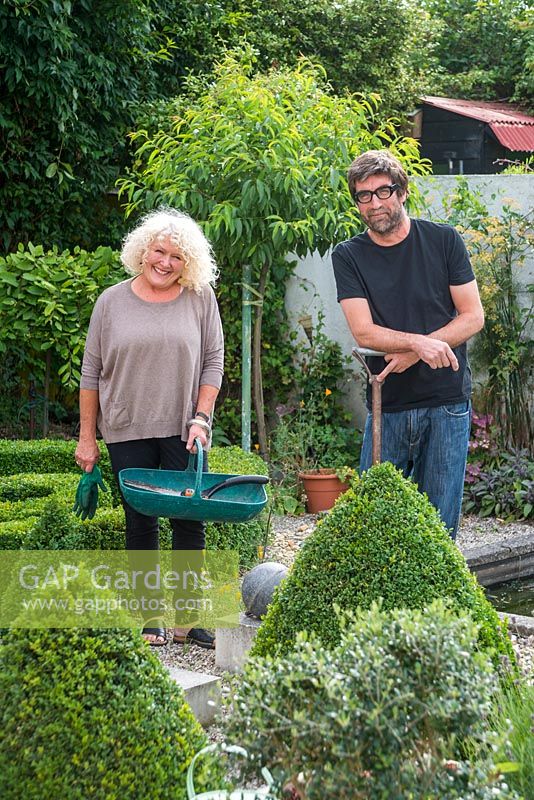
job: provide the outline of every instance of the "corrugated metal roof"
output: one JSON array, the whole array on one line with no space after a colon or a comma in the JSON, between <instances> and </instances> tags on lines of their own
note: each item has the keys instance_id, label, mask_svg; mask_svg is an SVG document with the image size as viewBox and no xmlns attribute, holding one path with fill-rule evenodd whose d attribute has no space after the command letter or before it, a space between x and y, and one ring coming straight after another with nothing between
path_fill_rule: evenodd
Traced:
<instances>
[{"instance_id":1,"label":"corrugated metal roof","mask_svg":"<svg viewBox=\"0 0 534 800\"><path fill-rule=\"evenodd\" d=\"M500 143L509 150L518 151L534 151L534 116L527 115L516 106L494 102L474 101L431 96L425 96L421 98L423 103L454 113L472 118L488 124Z\"/></svg>"}]
</instances>

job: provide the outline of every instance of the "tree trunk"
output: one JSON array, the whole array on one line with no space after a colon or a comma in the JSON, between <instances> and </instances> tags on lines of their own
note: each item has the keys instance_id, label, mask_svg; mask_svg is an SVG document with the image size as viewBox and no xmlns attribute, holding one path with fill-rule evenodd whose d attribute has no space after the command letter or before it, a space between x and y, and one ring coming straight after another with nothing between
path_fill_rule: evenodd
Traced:
<instances>
[{"instance_id":1,"label":"tree trunk","mask_svg":"<svg viewBox=\"0 0 534 800\"><path fill-rule=\"evenodd\" d=\"M45 372L43 408L43 438L47 437L49 430L49 399L50 385L51 363L51 351L49 348L46 352L45 368Z\"/></svg>"},{"instance_id":2,"label":"tree trunk","mask_svg":"<svg viewBox=\"0 0 534 800\"><path fill-rule=\"evenodd\" d=\"M261 355L263 306L265 290L270 267L269 262L265 262L262 268L258 288L259 297L257 302L253 333L253 388L254 406L256 414L259 447L262 458L266 458L268 450L268 446L265 421L262 378Z\"/></svg>"}]
</instances>

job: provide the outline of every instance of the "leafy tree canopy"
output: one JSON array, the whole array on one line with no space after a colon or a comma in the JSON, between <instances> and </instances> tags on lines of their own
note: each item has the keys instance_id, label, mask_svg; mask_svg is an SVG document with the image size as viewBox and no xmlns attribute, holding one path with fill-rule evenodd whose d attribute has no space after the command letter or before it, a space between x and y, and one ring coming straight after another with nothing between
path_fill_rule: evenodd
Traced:
<instances>
[{"instance_id":1,"label":"leafy tree canopy","mask_svg":"<svg viewBox=\"0 0 534 800\"><path fill-rule=\"evenodd\" d=\"M168 57L171 44L161 17L157 15L150 0L79 0L75 4L69 0L14 0L0 5L0 75L4 90L0 104L0 139L3 158L0 168L0 231L4 248L15 249L18 242L36 241L48 246L96 245L102 240L108 244L114 232L110 225L111 209L106 207L105 194L112 188L126 154L126 132L132 124L137 104L158 95L158 64Z\"/></svg>"},{"instance_id":2,"label":"leafy tree canopy","mask_svg":"<svg viewBox=\"0 0 534 800\"><path fill-rule=\"evenodd\" d=\"M409 111L416 102L423 89L426 74L431 66L433 49L433 28L430 16L417 0L343 0L333 3L328 0L270 0L258 2L256 11L248 22L248 38L259 50L261 67L265 68L272 64L292 65L301 54L322 64L335 91L377 93L381 96L380 114L384 117Z\"/></svg>"},{"instance_id":3,"label":"leafy tree canopy","mask_svg":"<svg viewBox=\"0 0 534 800\"><path fill-rule=\"evenodd\" d=\"M477 99L511 99L532 105L534 101L534 12L528 0L425 0L425 5L437 25L436 57L438 62L438 71L432 87L434 93Z\"/></svg>"}]
</instances>

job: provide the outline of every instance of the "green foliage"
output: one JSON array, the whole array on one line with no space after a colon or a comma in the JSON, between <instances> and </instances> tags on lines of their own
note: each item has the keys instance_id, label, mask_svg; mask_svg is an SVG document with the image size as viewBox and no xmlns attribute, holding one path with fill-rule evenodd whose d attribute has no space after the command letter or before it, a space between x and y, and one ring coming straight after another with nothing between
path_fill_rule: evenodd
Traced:
<instances>
[{"instance_id":1,"label":"green foliage","mask_svg":"<svg viewBox=\"0 0 534 800\"><path fill-rule=\"evenodd\" d=\"M349 358L343 356L340 346L324 334L324 315L320 312L316 328L304 344L300 345L294 377L295 388L289 404L276 406L278 420L270 438L270 453L271 471L275 485L275 509L280 513L295 513L301 508L302 490L299 473L324 468L330 469L355 468L358 463L362 437L351 423L351 415L347 413L341 403L352 375Z\"/></svg>"},{"instance_id":2,"label":"green foliage","mask_svg":"<svg viewBox=\"0 0 534 800\"><path fill-rule=\"evenodd\" d=\"M532 790L534 786L534 738L533 734L534 712L534 685L524 680L514 685L500 689L494 700L493 708L490 719L491 726L500 734L500 738L506 743L498 753L499 760L516 762L519 766L519 770L512 772L508 777L508 783L519 792L527 800L532 796Z\"/></svg>"},{"instance_id":3,"label":"green foliage","mask_svg":"<svg viewBox=\"0 0 534 800\"><path fill-rule=\"evenodd\" d=\"M235 311L241 307L242 297L241 277L235 266L227 265L222 269L222 276L216 291L225 337L225 361L223 383L215 408L215 423L232 442L240 441L241 423L241 386L242 368L241 351L242 326L241 315ZM293 377L292 362L294 354L285 306L285 279L278 280L275 270L267 282L263 304L270 311L263 318L261 346L261 357L265 404L268 408L281 397L285 398L291 386ZM287 277L292 267L286 263L280 270Z\"/></svg>"},{"instance_id":4,"label":"green foliage","mask_svg":"<svg viewBox=\"0 0 534 800\"><path fill-rule=\"evenodd\" d=\"M0 188L0 231L4 250L13 250L19 242L37 241L48 248L55 244L62 248L78 245L89 248L119 242L124 229L117 209L109 193L126 159L126 134L132 126L138 103L160 96L162 64L169 54L169 41L156 3L151 0L124 0L120 3L64 0L30 2L17 0L0 4L0 54L3 82L0 134L2 157ZM165 88L176 87L169 64Z\"/></svg>"},{"instance_id":5,"label":"green foliage","mask_svg":"<svg viewBox=\"0 0 534 800\"><path fill-rule=\"evenodd\" d=\"M209 453L209 466L210 472L220 473L237 474L241 475L248 474L268 475L268 471L265 462L255 454L244 452L240 447L234 446L230 447L213 447Z\"/></svg>"},{"instance_id":6,"label":"green foliage","mask_svg":"<svg viewBox=\"0 0 534 800\"><path fill-rule=\"evenodd\" d=\"M282 70L255 76L236 56L228 55L217 68L214 83L199 97L176 101L168 110L173 116L172 127L151 137L145 130L132 135L137 147L137 160L131 176L119 182L121 196L126 199L128 214L167 203L185 209L203 224L204 231L213 243L221 266L230 269L232 264L250 263L257 272L266 261L279 267L278 281L284 278L283 258L292 252L302 256L316 248L323 254L337 240L353 233L358 220L343 176L352 156L370 147L391 146L412 172L424 173L427 167L419 161L416 141L399 137L391 124L375 125L373 101L347 96L340 99L330 92L320 68L302 59L295 70Z\"/></svg>"},{"instance_id":7,"label":"green foliage","mask_svg":"<svg viewBox=\"0 0 534 800\"><path fill-rule=\"evenodd\" d=\"M255 658L249 661L231 702L233 713L227 725L227 736L240 742L252 754L255 767L269 766L280 788L290 782L296 797L308 800L368 798L382 800L442 798L441 800L510 797L501 781L495 779L491 748L494 743L487 721L496 679L485 655L476 652L477 628L467 616L457 617L439 601L422 611L405 609L386 612L374 604L369 611L358 611L353 618L342 622L340 642L331 650L326 650L315 636L298 635L295 647L281 659ZM467 760L462 744L469 740L471 760Z\"/></svg>"},{"instance_id":8,"label":"green foliage","mask_svg":"<svg viewBox=\"0 0 534 800\"><path fill-rule=\"evenodd\" d=\"M311 339L300 345L294 375L295 390L289 404L277 406L278 423L272 434L270 458L275 468L280 468L290 480L299 471L318 468L356 466L359 458L359 439L350 423L351 418L342 405L352 374L349 358L343 355L340 345L327 337L324 332L324 316L321 312Z\"/></svg>"},{"instance_id":9,"label":"green foliage","mask_svg":"<svg viewBox=\"0 0 534 800\"><path fill-rule=\"evenodd\" d=\"M41 513L49 499L54 498L72 507L80 475L55 473L41 474L29 474L0 477L0 521L22 519L29 514L36 515ZM110 494L101 495L100 503L101 507L111 507Z\"/></svg>"},{"instance_id":10,"label":"green foliage","mask_svg":"<svg viewBox=\"0 0 534 800\"><path fill-rule=\"evenodd\" d=\"M77 443L73 440L56 440L48 439L27 441L0 439L0 476L9 476L21 473L73 473L79 478L81 474L79 467L75 464L74 455ZM110 487L114 487L114 480L108 453L106 448L102 446L99 464L104 480ZM117 493L115 502L119 502Z\"/></svg>"},{"instance_id":11,"label":"green foliage","mask_svg":"<svg viewBox=\"0 0 534 800\"><path fill-rule=\"evenodd\" d=\"M0 354L16 348L20 356L19 373L29 370L42 379L44 354L50 350L57 362L57 373L63 386L71 390L78 388L86 333L93 306L99 294L107 287L126 277L119 261L118 254L107 247L99 247L93 254L76 248L72 254L68 251L59 252L57 248L45 252L42 246L34 246L30 243L26 251L20 244L17 251L0 259Z\"/></svg>"},{"instance_id":12,"label":"green foliage","mask_svg":"<svg viewBox=\"0 0 534 800\"><path fill-rule=\"evenodd\" d=\"M184 699L183 693L137 632L122 630L93 631L84 629L30 631L12 628L0 649L0 684L3 701L1 711L2 743L0 747L0 793L4 799L58 797L68 800L120 797L133 799L149 794L150 798L185 797L185 771L195 752L205 744L205 736ZM200 771L200 784L205 783Z\"/></svg>"},{"instance_id":13,"label":"green foliage","mask_svg":"<svg viewBox=\"0 0 534 800\"><path fill-rule=\"evenodd\" d=\"M478 283L485 314L484 334L476 338L473 350L473 360L481 370L487 371L487 380L479 399L480 406L495 419L501 445L508 448L525 448L534 453L534 405L534 374L532 368L534 353L534 343L531 332L534 291L534 285L526 286L525 296L521 301L518 293L520 286L515 273L534 252L533 213L523 215L505 204L499 218L491 216L479 195L470 191L465 178L459 178L455 192L449 198L447 221L457 226L464 235Z\"/></svg>"},{"instance_id":14,"label":"green foliage","mask_svg":"<svg viewBox=\"0 0 534 800\"><path fill-rule=\"evenodd\" d=\"M534 90L532 67L534 50L533 19L532 9L522 0L486 0L482 3L475 0L427 0L426 5L437 31L435 54L440 67L430 93L471 98L476 100L509 99L531 103Z\"/></svg>"},{"instance_id":15,"label":"green foliage","mask_svg":"<svg viewBox=\"0 0 534 800\"><path fill-rule=\"evenodd\" d=\"M512 160L506 159L501 162L506 165L501 174L531 174L534 170L534 156L529 156L524 161L518 160Z\"/></svg>"},{"instance_id":16,"label":"green foliage","mask_svg":"<svg viewBox=\"0 0 534 800\"><path fill-rule=\"evenodd\" d=\"M315 530L298 553L291 572L278 589L254 643L252 653L259 655L282 655L290 650L299 631L314 632L328 649L339 643L340 628L334 612L336 604L343 611L369 607L373 601L383 598L384 610L400 607L423 608L437 598L449 599L454 609L468 611L479 627L479 646L491 653L498 667L502 655L513 664L516 660L505 628L467 566L463 557L445 530L437 512L425 496L419 493L416 486L388 462L370 468L361 478L355 479L350 490L343 494L327 517L319 522Z\"/></svg>"},{"instance_id":17,"label":"green foliage","mask_svg":"<svg viewBox=\"0 0 534 800\"><path fill-rule=\"evenodd\" d=\"M401 3L396 0L344 0L334 3L323 0L264 0L255 3L254 13L246 23L247 37L257 50L260 66L266 70L274 63L292 66L300 54L319 62L325 68L329 81L338 93L350 92L375 93L381 97L381 109L384 114L403 114L417 103L424 84L425 73L432 63L434 33L430 16L425 6L411 0Z\"/></svg>"}]
</instances>

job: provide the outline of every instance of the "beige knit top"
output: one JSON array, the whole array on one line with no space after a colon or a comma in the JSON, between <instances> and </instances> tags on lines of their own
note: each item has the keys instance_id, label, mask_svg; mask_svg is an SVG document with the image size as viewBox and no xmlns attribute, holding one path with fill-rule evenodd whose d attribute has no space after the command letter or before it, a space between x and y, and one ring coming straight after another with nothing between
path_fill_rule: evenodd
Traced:
<instances>
[{"instance_id":1,"label":"beige knit top","mask_svg":"<svg viewBox=\"0 0 534 800\"><path fill-rule=\"evenodd\" d=\"M154 303L143 300L132 291L132 278L104 290L96 303L91 317L82 366L81 388L99 391L98 427L106 443L179 435L186 442L189 434L186 425L195 410L199 386L205 384L220 388L222 380L224 347L222 327L215 295L211 287L206 287L199 294L185 287L177 298L168 302Z\"/></svg>"}]
</instances>

